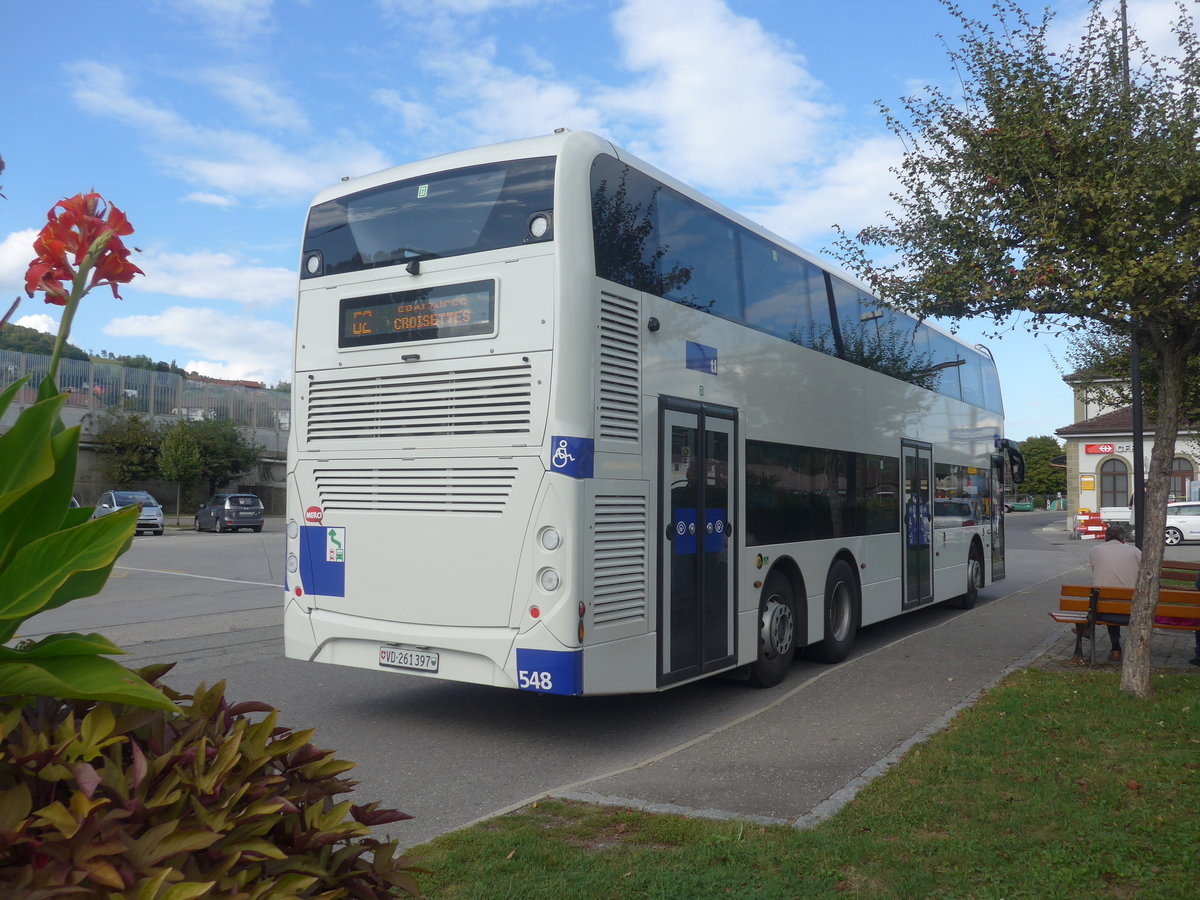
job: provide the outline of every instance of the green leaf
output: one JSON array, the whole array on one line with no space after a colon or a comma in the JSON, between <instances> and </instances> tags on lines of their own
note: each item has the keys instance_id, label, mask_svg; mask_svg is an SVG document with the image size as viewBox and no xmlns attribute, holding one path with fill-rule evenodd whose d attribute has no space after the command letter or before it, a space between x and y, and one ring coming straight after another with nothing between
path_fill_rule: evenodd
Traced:
<instances>
[{"instance_id":1,"label":"green leaf","mask_svg":"<svg viewBox=\"0 0 1200 900\"><path fill-rule=\"evenodd\" d=\"M27 375L19 379L7 388L0 392L0 417L6 411L19 390L31 377Z\"/></svg>"},{"instance_id":2,"label":"green leaf","mask_svg":"<svg viewBox=\"0 0 1200 900\"><path fill-rule=\"evenodd\" d=\"M0 437L0 512L7 508L16 498L52 474L54 465L50 442L52 423L56 420L66 396L32 405L23 411L9 430Z\"/></svg>"},{"instance_id":3,"label":"green leaf","mask_svg":"<svg viewBox=\"0 0 1200 900\"><path fill-rule=\"evenodd\" d=\"M0 662L10 662L55 657L107 654L112 655L120 655L125 652L109 640L98 634L81 635L75 632L65 634L53 634L30 646L20 649L0 647Z\"/></svg>"},{"instance_id":4,"label":"green leaf","mask_svg":"<svg viewBox=\"0 0 1200 900\"><path fill-rule=\"evenodd\" d=\"M16 554L6 569L0 573L0 619L26 618L45 608L71 577L77 574L110 568L132 537L139 511L136 506L131 506L82 526L51 534L25 546Z\"/></svg>"},{"instance_id":5,"label":"green leaf","mask_svg":"<svg viewBox=\"0 0 1200 900\"><path fill-rule=\"evenodd\" d=\"M0 662L0 696L45 696L61 699L86 699L105 700L156 709L178 710L160 691L113 661L101 656L68 656L17 662Z\"/></svg>"}]
</instances>

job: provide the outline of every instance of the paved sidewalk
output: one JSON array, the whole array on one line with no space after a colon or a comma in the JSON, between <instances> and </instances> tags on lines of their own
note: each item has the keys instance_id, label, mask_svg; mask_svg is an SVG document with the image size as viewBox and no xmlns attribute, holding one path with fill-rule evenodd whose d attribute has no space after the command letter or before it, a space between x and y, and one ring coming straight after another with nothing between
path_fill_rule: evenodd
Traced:
<instances>
[{"instance_id":1,"label":"paved sidewalk","mask_svg":"<svg viewBox=\"0 0 1200 900\"><path fill-rule=\"evenodd\" d=\"M1190 671L1200 674L1200 667L1191 665L1188 661L1196 655L1195 640L1193 632L1154 629L1151 639L1151 668L1153 673ZM1090 650L1090 641L1082 641L1083 663L1073 660L1075 636L1071 626L1063 626L1061 635L1033 665L1049 670L1087 667ZM1100 669L1119 670L1121 662L1108 660L1110 645L1106 629L1100 626L1095 651L1095 668Z\"/></svg>"}]
</instances>

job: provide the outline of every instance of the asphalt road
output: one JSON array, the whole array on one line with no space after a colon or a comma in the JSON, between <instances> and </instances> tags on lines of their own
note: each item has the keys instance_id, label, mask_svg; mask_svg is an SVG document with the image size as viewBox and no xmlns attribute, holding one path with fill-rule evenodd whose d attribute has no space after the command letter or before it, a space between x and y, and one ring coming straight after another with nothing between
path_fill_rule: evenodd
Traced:
<instances>
[{"instance_id":1,"label":"asphalt road","mask_svg":"<svg viewBox=\"0 0 1200 900\"><path fill-rule=\"evenodd\" d=\"M24 636L60 631L99 631L127 649L126 665L176 661L168 682L180 690L225 679L230 698L264 700L281 709L281 724L317 730L316 742L358 763L356 801L378 800L416 816L384 829L408 846L547 794L767 822L803 824L833 812L862 784L1011 668L1029 663L1063 633L1045 614L1056 605L1058 584L1073 570L1085 579L1088 542L1069 541L1062 513L1016 513L1008 518L1008 579L986 589L971 612L931 608L862 630L850 659L835 667L799 660L783 684L765 691L719 677L650 696L565 698L427 680L413 676L302 663L282 657L283 523L271 519L263 533L214 534L179 531L137 538L102 593L31 619ZM1173 558L1200 559L1200 545L1172 548Z\"/></svg>"}]
</instances>

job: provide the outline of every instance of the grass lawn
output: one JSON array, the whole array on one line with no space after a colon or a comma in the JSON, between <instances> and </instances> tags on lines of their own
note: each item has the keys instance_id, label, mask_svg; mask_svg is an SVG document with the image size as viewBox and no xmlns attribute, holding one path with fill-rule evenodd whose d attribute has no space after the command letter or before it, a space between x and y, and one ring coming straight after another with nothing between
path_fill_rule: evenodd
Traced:
<instances>
[{"instance_id":1,"label":"grass lawn","mask_svg":"<svg viewBox=\"0 0 1200 900\"><path fill-rule=\"evenodd\" d=\"M705 898L709 897L814 898L1170 898L1200 897L1200 678L1192 674L1155 675L1155 698L1144 703L1118 691L1118 673L1086 670L1067 673L1030 669L1014 674L860 793L839 815L811 830L684 818L550 800L413 848L408 856L429 871L418 880L430 898Z\"/></svg>"}]
</instances>

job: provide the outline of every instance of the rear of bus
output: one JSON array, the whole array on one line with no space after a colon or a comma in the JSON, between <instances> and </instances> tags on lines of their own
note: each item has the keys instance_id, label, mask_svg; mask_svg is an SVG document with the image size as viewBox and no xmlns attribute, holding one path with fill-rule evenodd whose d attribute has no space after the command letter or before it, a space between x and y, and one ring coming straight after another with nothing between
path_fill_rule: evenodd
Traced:
<instances>
[{"instance_id":1,"label":"rear of bus","mask_svg":"<svg viewBox=\"0 0 1200 900\"><path fill-rule=\"evenodd\" d=\"M285 644L288 657L559 694L581 694L584 608L576 575L582 559L578 521L591 468L593 415L591 393L596 315L586 297L592 278L588 173L592 157L612 148L590 134L561 134L441 157L345 182L318 195L310 210L304 238L295 335L294 407L289 450ZM569 257L587 264L563 266Z\"/></svg>"}]
</instances>

